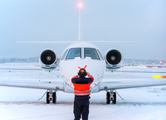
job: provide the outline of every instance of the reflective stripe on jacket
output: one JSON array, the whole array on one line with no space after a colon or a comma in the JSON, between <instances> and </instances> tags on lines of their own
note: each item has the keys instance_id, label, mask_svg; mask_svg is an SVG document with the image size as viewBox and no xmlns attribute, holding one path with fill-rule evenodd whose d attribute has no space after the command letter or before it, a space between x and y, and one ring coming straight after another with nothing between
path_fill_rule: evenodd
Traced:
<instances>
[{"instance_id":1,"label":"reflective stripe on jacket","mask_svg":"<svg viewBox=\"0 0 166 120\"><path fill-rule=\"evenodd\" d=\"M94 79L91 75L88 75L88 78L84 77L78 77L78 75L77 75L72 78L72 82L74 86L74 91L75 95L82 96L89 95L91 91L90 90L90 85L93 83Z\"/></svg>"}]
</instances>

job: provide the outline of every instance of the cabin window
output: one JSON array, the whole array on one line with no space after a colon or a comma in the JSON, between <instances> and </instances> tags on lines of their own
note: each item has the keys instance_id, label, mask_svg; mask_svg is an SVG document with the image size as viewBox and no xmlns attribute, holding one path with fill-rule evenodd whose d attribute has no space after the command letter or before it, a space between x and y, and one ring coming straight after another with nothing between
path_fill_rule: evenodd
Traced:
<instances>
[{"instance_id":1,"label":"cabin window","mask_svg":"<svg viewBox=\"0 0 166 120\"><path fill-rule=\"evenodd\" d=\"M97 50L99 54L101 59L104 60L102 53L97 49Z\"/></svg>"},{"instance_id":2,"label":"cabin window","mask_svg":"<svg viewBox=\"0 0 166 120\"><path fill-rule=\"evenodd\" d=\"M62 60L64 60L68 52L68 50L66 50L63 55L61 59Z\"/></svg>"},{"instance_id":3,"label":"cabin window","mask_svg":"<svg viewBox=\"0 0 166 120\"><path fill-rule=\"evenodd\" d=\"M81 59L81 48L73 48L69 49L69 51L67 55L66 59L74 59L76 57L80 57Z\"/></svg>"},{"instance_id":4,"label":"cabin window","mask_svg":"<svg viewBox=\"0 0 166 120\"><path fill-rule=\"evenodd\" d=\"M95 59L100 60L99 56L96 50L97 49L91 48L84 48L84 58L89 57L91 57L91 59Z\"/></svg>"}]
</instances>

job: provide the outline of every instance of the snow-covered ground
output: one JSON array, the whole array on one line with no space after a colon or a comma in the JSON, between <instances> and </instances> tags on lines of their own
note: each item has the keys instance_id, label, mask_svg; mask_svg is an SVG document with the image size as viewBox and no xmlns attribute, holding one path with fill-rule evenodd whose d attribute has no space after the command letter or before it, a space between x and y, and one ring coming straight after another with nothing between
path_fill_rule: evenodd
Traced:
<instances>
[{"instance_id":1,"label":"snow-covered ground","mask_svg":"<svg viewBox=\"0 0 166 120\"><path fill-rule=\"evenodd\" d=\"M166 120L166 86L162 86L158 87L151 87L139 88L116 90L124 99L123 101L120 97L117 97L117 104L106 104L106 92L104 91L97 93L91 94L90 105L90 109L89 120ZM69 93L57 92L57 104L45 104L45 97L38 101L46 91L42 90L30 89L21 88L1 87L0 85L0 120L46 120L50 119L59 120L74 120L73 109L73 103L74 95ZM62 82L60 71L54 71L50 72L42 71L39 67L35 66L37 64L0 64L0 78L0 82L17 82L17 83L21 82L35 84L54 84L54 81ZM117 72L112 73L106 71L105 76L103 81L114 81L123 79L124 80L131 80L138 79L142 80L146 78L153 79L153 75L166 75L166 69L162 68L155 69L149 68L123 68ZM147 73L143 72L139 73L121 72L122 71L148 71L154 73ZM24 70L8 69L12 67L13 68L28 68L28 70ZM29 70L33 68L35 70Z\"/></svg>"}]
</instances>

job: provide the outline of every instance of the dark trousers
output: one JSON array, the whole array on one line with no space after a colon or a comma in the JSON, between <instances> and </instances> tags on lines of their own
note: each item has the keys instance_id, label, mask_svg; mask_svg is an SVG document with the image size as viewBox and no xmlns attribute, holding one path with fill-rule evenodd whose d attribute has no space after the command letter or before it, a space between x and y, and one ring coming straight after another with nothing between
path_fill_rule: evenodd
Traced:
<instances>
[{"instance_id":1,"label":"dark trousers","mask_svg":"<svg viewBox=\"0 0 166 120\"><path fill-rule=\"evenodd\" d=\"M75 119L73 120L80 120L81 115L82 113L82 120L88 120L89 108L89 98L91 97L87 96L75 96L74 107L74 111Z\"/></svg>"}]
</instances>

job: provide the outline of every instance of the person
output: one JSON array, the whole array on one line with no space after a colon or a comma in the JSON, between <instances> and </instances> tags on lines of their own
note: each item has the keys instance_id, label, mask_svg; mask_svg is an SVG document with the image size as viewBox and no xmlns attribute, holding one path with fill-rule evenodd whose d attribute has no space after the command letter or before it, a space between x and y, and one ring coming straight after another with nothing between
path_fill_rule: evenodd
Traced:
<instances>
[{"instance_id":1,"label":"person","mask_svg":"<svg viewBox=\"0 0 166 120\"><path fill-rule=\"evenodd\" d=\"M79 70L78 75L74 76L71 80L73 85L74 85L74 92L75 96L74 103L74 113L75 119L73 120L80 120L81 115L82 113L82 120L88 120L89 108L90 90L90 86L93 82L94 80L93 76L89 74L86 70L82 68L82 69ZM89 77L84 77L87 76Z\"/></svg>"}]
</instances>

